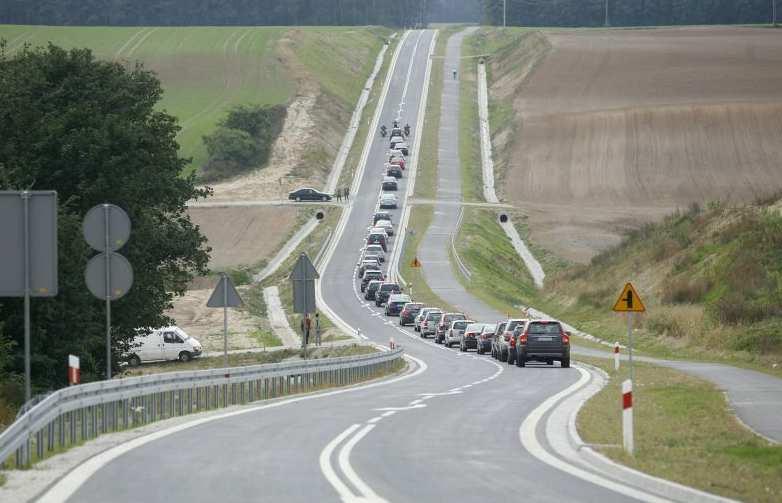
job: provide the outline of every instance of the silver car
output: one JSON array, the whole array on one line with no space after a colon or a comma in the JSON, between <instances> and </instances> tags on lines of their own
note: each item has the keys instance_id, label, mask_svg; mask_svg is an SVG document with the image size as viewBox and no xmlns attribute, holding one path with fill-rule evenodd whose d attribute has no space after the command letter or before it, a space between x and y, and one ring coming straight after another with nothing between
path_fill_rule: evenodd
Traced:
<instances>
[{"instance_id":1,"label":"silver car","mask_svg":"<svg viewBox=\"0 0 782 503\"><path fill-rule=\"evenodd\" d=\"M476 323L471 320L456 320L451 323L450 327L446 330L443 341L444 345L450 348L454 344L459 344L464 331L469 324Z\"/></svg>"},{"instance_id":2,"label":"silver car","mask_svg":"<svg viewBox=\"0 0 782 503\"><path fill-rule=\"evenodd\" d=\"M433 311L439 311L439 308L431 307L425 307L420 310L414 321L414 331L420 331L422 321L428 312Z\"/></svg>"}]
</instances>

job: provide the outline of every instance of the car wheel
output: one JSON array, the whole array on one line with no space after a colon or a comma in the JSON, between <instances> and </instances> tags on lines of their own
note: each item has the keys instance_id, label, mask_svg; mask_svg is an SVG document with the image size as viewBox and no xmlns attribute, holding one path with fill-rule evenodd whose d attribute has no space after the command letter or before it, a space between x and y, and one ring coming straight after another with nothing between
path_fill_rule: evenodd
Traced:
<instances>
[{"instance_id":1,"label":"car wheel","mask_svg":"<svg viewBox=\"0 0 782 503\"><path fill-rule=\"evenodd\" d=\"M566 359L561 360L561 367L564 368L569 368L570 366L570 359L568 358Z\"/></svg>"},{"instance_id":2,"label":"car wheel","mask_svg":"<svg viewBox=\"0 0 782 503\"><path fill-rule=\"evenodd\" d=\"M546 361L547 365L553 365L554 361L550 359Z\"/></svg>"},{"instance_id":3,"label":"car wheel","mask_svg":"<svg viewBox=\"0 0 782 503\"><path fill-rule=\"evenodd\" d=\"M140 358L136 355L132 355L128 360L128 364L132 367L136 367L140 365L142 363L141 362Z\"/></svg>"},{"instance_id":4,"label":"car wheel","mask_svg":"<svg viewBox=\"0 0 782 503\"><path fill-rule=\"evenodd\" d=\"M182 351L179 355L179 361L184 362L188 362L192 360L192 356L189 352L185 351Z\"/></svg>"},{"instance_id":5,"label":"car wheel","mask_svg":"<svg viewBox=\"0 0 782 503\"><path fill-rule=\"evenodd\" d=\"M322 199L321 200L325 202L326 200L327 202L327 198L326 196L322 196Z\"/></svg>"},{"instance_id":6,"label":"car wheel","mask_svg":"<svg viewBox=\"0 0 782 503\"><path fill-rule=\"evenodd\" d=\"M297 196L295 200L297 201L295 202L301 202L301 197L299 196Z\"/></svg>"}]
</instances>

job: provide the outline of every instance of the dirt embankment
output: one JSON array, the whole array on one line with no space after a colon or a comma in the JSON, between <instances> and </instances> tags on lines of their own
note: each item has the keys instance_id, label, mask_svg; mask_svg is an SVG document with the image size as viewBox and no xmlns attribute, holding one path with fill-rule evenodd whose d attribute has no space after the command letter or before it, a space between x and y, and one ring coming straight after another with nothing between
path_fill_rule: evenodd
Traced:
<instances>
[{"instance_id":1,"label":"dirt embankment","mask_svg":"<svg viewBox=\"0 0 782 503\"><path fill-rule=\"evenodd\" d=\"M677 208L716 199L737 203L751 201L782 189L782 39L774 30L723 27L640 30L554 31L545 33L552 48L531 74L517 71L509 81L519 84L520 91L512 101L515 121L501 158L507 164L501 196L529 212L532 239L565 258L582 262L619 241L622 230L657 219ZM507 92L508 80L493 79L491 94Z\"/></svg>"}]
</instances>

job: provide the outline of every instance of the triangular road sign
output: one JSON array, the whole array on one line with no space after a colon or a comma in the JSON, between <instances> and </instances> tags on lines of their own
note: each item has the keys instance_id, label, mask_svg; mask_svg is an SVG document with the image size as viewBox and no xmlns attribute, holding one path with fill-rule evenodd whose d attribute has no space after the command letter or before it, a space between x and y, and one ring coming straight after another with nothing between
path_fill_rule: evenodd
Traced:
<instances>
[{"instance_id":1,"label":"triangular road sign","mask_svg":"<svg viewBox=\"0 0 782 503\"><path fill-rule=\"evenodd\" d=\"M421 263L417 257L415 257L411 263L410 266L413 268L420 268L422 264Z\"/></svg>"},{"instance_id":2,"label":"triangular road sign","mask_svg":"<svg viewBox=\"0 0 782 503\"><path fill-rule=\"evenodd\" d=\"M309 258L305 253L302 253L294 266L289 279L296 281L307 281L319 279L319 275L317 271Z\"/></svg>"},{"instance_id":3,"label":"triangular road sign","mask_svg":"<svg viewBox=\"0 0 782 503\"><path fill-rule=\"evenodd\" d=\"M214 290L207 303L207 307L213 308L228 307L238 307L244 304L242 300L229 277L225 274L222 274L220 280Z\"/></svg>"},{"instance_id":4,"label":"triangular road sign","mask_svg":"<svg viewBox=\"0 0 782 503\"><path fill-rule=\"evenodd\" d=\"M614 306L612 311L621 312L645 312L645 307L640 297L632 284L628 282L625 286Z\"/></svg>"}]
</instances>

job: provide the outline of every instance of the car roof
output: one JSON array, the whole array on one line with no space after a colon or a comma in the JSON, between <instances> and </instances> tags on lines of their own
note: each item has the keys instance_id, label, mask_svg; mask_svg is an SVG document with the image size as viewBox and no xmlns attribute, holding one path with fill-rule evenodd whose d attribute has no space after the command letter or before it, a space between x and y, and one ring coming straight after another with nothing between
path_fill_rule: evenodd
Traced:
<instances>
[{"instance_id":1,"label":"car roof","mask_svg":"<svg viewBox=\"0 0 782 503\"><path fill-rule=\"evenodd\" d=\"M476 322L473 323L471 323L465 328L467 329L476 330L478 326L482 331L484 323Z\"/></svg>"},{"instance_id":2,"label":"car roof","mask_svg":"<svg viewBox=\"0 0 782 503\"><path fill-rule=\"evenodd\" d=\"M369 285L372 285L374 283L380 284L384 281L380 280L371 280L369 283Z\"/></svg>"},{"instance_id":3,"label":"car roof","mask_svg":"<svg viewBox=\"0 0 782 503\"><path fill-rule=\"evenodd\" d=\"M390 182L397 183L397 182L396 178L389 176L384 176L383 178L383 182Z\"/></svg>"},{"instance_id":4,"label":"car roof","mask_svg":"<svg viewBox=\"0 0 782 503\"><path fill-rule=\"evenodd\" d=\"M405 303L409 302L410 298L409 295L405 294L394 294L389 297L389 301L392 302L397 302L404 301Z\"/></svg>"}]
</instances>

